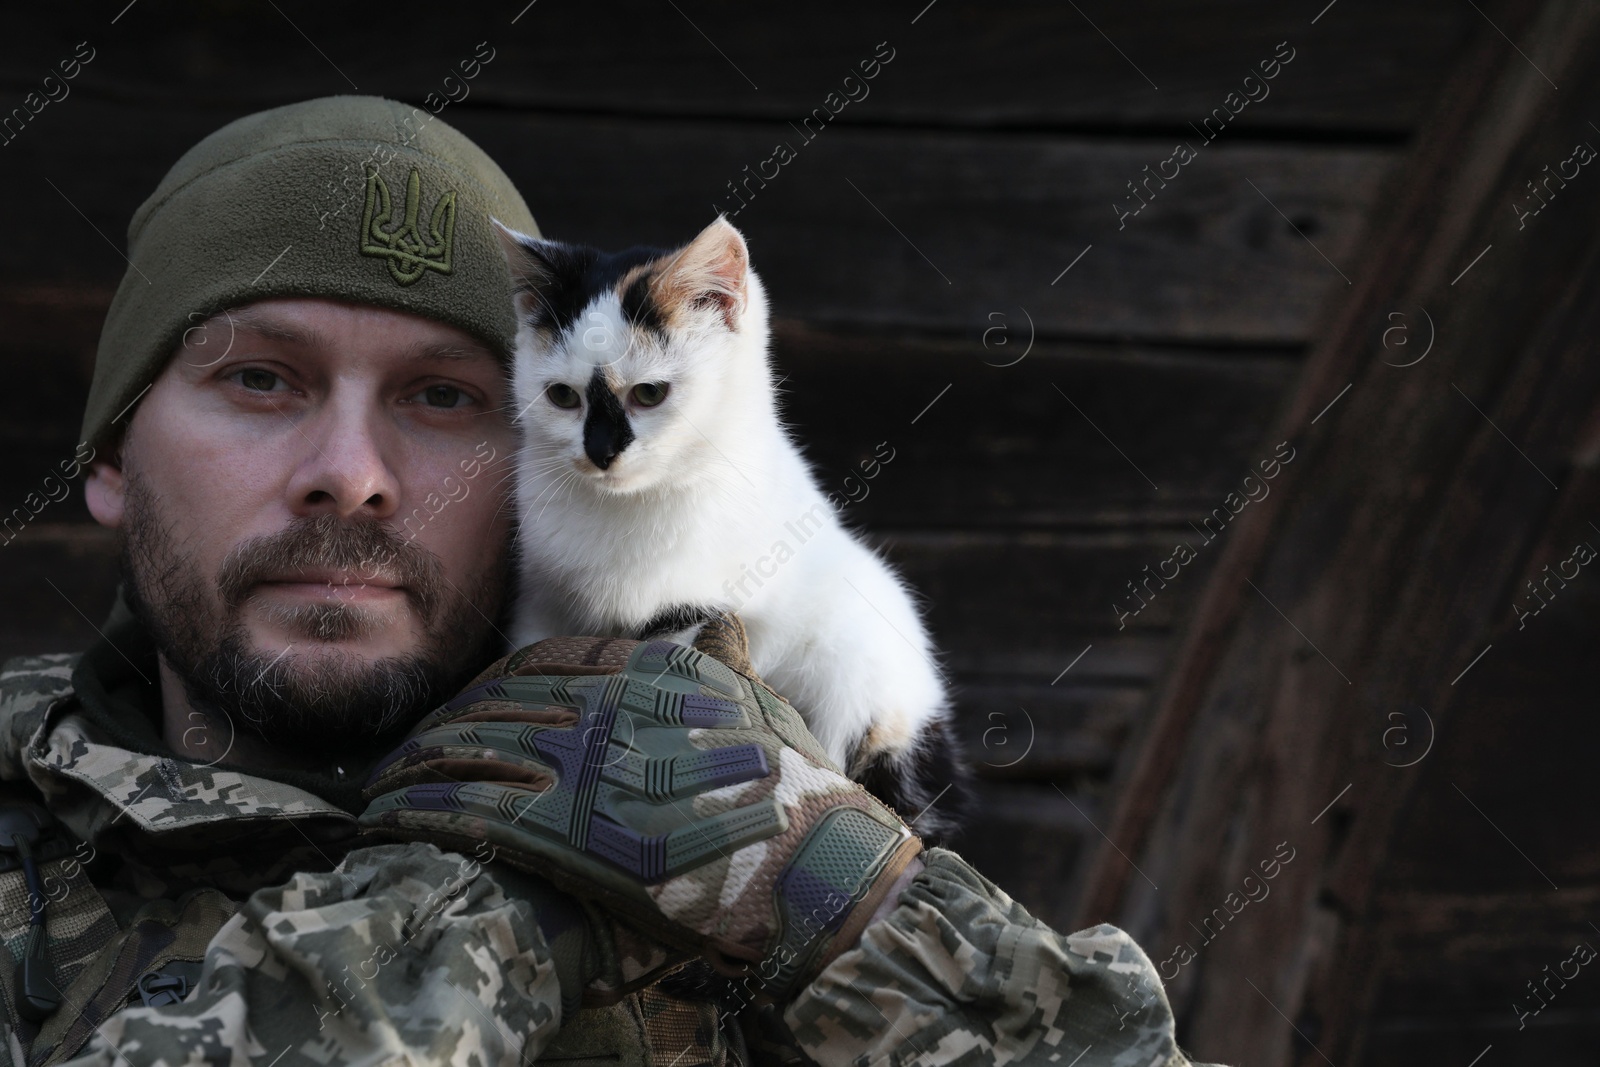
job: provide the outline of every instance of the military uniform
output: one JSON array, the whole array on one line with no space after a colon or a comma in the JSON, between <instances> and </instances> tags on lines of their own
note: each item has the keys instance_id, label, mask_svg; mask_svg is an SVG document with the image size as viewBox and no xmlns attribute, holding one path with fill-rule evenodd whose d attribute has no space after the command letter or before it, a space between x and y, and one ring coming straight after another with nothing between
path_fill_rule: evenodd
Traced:
<instances>
[{"instance_id":1,"label":"military uniform","mask_svg":"<svg viewBox=\"0 0 1600 1067\"><path fill-rule=\"evenodd\" d=\"M1124 933L1106 925L1064 937L1043 925L952 853L933 849L897 906L786 1005L729 1010L669 995L670 982L636 990L609 1007L577 1010L573 990L562 990L551 943L521 888L527 876L480 854L452 853L422 842L373 845L358 837L355 787L367 768L345 767L344 776L266 775L181 760L161 742L154 647L120 607L88 654L14 659L0 671L0 784L11 808L33 802L50 812L26 863L0 852L0 935L13 961L25 958L32 926L41 922L51 1013L32 1022L18 1010L25 968L0 965L5 1014L0 1060L17 1065L159 1063L523 1063L691 1065L761 1063L879 1064L1020 1063L1170 1067L1188 1063L1173 1043L1171 1013L1149 959ZM596 985L619 991L663 961L611 946L615 956ZM28 987L42 987L37 966Z\"/></svg>"}]
</instances>

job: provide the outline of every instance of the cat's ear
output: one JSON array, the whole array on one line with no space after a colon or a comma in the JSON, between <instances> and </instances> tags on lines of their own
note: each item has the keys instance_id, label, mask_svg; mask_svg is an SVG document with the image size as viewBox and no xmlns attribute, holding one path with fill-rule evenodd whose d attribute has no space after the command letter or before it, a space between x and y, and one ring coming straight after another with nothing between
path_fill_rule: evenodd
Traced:
<instances>
[{"instance_id":1,"label":"cat's ear","mask_svg":"<svg viewBox=\"0 0 1600 1067\"><path fill-rule=\"evenodd\" d=\"M691 242L668 259L655 284L655 297L667 306L693 312L709 308L717 310L729 330L737 330L749 294L749 255L743 236L720 215Z\"/></svg>"},{"instance_id":2,"label":"cat's ear","mask_svg":"<svg viewBox=\"0 0 1600 1067\"><path fill-rule=\"evenodd\" d=\"M562 246L557 242L527 235L510 228L491 216L490 220L498 238L511 274L516 309L519 321L531 317L533 310L541 304L540 294L550 283L555 276Z\"/></svg>"}]
</instances>

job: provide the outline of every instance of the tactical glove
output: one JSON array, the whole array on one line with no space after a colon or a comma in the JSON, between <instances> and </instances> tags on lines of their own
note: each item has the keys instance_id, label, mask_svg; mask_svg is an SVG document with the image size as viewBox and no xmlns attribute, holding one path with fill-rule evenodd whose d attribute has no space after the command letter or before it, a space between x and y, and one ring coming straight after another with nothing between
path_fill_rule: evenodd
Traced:
<instances>
[{"instance_id":1,"label":"tactical glove","mask_svg":"<svg viewBox=\"0 0 1600 1067\"><path fill-rule=\"evenodd\" d=\"M703 955L725 973L750 975L753 964L761 993L783 1002L851 944L922 846L900 818L832 765L795 710L761 683L692 648L666 642L556 637L522 649L429 717L378 767L368 785L363 826L392 836L428 839L458 849L488 840L501 858L545 877L581 899L590 900L669 944ZM725 626L713 640L740 658Z\"/></svg>"}]
</instances>

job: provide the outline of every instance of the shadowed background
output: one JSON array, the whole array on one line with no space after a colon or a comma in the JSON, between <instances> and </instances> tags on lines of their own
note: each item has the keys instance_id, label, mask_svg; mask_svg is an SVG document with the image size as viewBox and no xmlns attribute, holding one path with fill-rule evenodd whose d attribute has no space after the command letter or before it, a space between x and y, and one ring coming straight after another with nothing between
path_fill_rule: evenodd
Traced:
<instances>
[{"instance_id":1,"label":"shadowed background","mask_svg":"<svg viewBox=\"0 0 1600 1067\"><path fill-rule=\"evenodd\" d=\"M11 387L0 394L0 654L83 648L106 609L115 575L112 540L89 521L79 493L32 513L23 503L74 449L100 322L121 274L129 216L182 151L225 122L264 107L345 91L388 95L433 111L477 141L517 182L546 235L608 247L681 244L722 209L745 234L772 301L786 410L823 482L920 591L957 694L962 741L977 771L978 812L959 850L1048 923L1121 922L1161 964L1186 937L1199 951L1168 990L1196 1055L1239 1063L1590 1063L1600 1038L1600 975L1574 978L1522 1029L1513 1006L1583 939L1600 946L1592 654L1600 578L1573 578L1530 637L1511 637L1521 583L1593 537L1596 385L1579 367L1594 335L1569 289L1592 293L1596 178L1585 171L1522 231L1510 204L1582 139L1597 72L1572 56L1594 28L1569 5L1455 0L1141 3L820 3L761 12L720 2L315 5L296 0L202 4L111 1L12 15L0 51L0 121L86 40L94 52L64 98L4 128L0 159L9 253L0 261L0 354ZM1297 854L1271 897L1235 911L1226 896L1286 838ZM1450 366L1452 341L1499 330L1502 363ZM1283 440L1294 450L1263 501L1236 503ZM1475 535L1498 547L1455 572L1424 573ZM1230 114L1262 61L1288 56L1262 98ZM1311 672L1350 693L1319 705L1296 687ZM1196 152L1175 176L1141 185L1182 141ZM1182 541L1196 550L1175 576L1144 584ZM743 184L782 142L795 154L773 177ZM1427 670L1382 659L1405 646L1439 654ZM1458 583L1481 599L1417 601ZM1274 812L1298 819L1262 846ZM859 63L892 55L867 82Z\"/></svg>"}]
</instances>

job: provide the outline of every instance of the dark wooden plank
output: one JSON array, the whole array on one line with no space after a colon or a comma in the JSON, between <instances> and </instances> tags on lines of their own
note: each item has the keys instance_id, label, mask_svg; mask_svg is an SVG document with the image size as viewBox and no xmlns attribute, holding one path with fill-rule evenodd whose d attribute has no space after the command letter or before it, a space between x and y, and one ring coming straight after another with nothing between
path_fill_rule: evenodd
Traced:
<instances>
[{"instance_id":1,"label":"dark wooden plank","mask_svg":"<svg viewBox=\"0 0 1600 1067\"><path fill-rule=\"evenodd\" d=\"M895 55L856 104L846 105L837 121L1029 126L1180 126L1204 116L1287 39L1295 57L1236 121L1240 132L1306 129L1392 133L1410 129L1425 95L1477 16L1468 7L1443 0L1347 0L1311 27L1312 12L1239 0L1163 4L1154 18L1148 5L1021 3L977 6L941 3L919 15L923 3L853 4L837 0L787 10L705 0L679 7L636 0L599 7L565 0L449 8L406 0L388 4L377 20L370 11L289 0L279 4L188 8L179 18L148 4L109 24L126 0L18 12L0 54L0 75L8 85L31 86L87 36L99 52L79 80L79 91L176 105L198 98L259 107L318 94L360 91L415 101L458 99L451 107L485 105L663 115L739 116L789 121L817 107L887 39ZM462 83L458 63L492 55L489 66L467 66L477 77Z\"/></svg>"},{"instance_id":2,"label":"dark wooden plank","mask_svg":"<svg viewBox=\"0 0 1600 1067\"><path fill-rule=\"evenodd\" d=\"M1081 660L1082 676L1106 676L1105 664L1116 662L1116 647L1132 648L1132 638L1164 638L1198 592L1210 563L1203 551L1163 590L1158 590L1138 615L1120 616L1114 605L1132 603L1125 585L1171 554L1174 537L1161 531L1108 534L1046 533L923 533L898 531L874 537L924 600L930 625L952 671L982 673L1022 672L1049 680L1066 668L1090 642L1097 646Z\"/></svg>"},{"instance_id":3,"label":"dark wooden plank","mask_svg":"<svg viewBox=\"0 0 1600 1067\"><path fill-rule=\"evenodd\" d=\"M1492 1045L1499 1067L1589 1067L1594 1061L1596 1012L1590 1011L1587 1017L1558 1017L1552 1011L1548 1022L1537 1021L1524 1032L1506 1031L1497 1020L1490 1024L1481 1015L1437 1020L1433 1022L1406 1019L1384 1026L1374 1034L1362 1067L1412 1067L1420 1063L1470 1063Z\"/></svg>"},{"instance_id":4,"label":"dark wooden plank","mask_svg":"<svg viewBox=\"0 0 1600 1067\"><path fill-rule=\"evenodd\" d=\"M1125 184L1172 151L1171 139L968 135L852 129L817 137L734 221L746 230L777 315L839 325L913 326L977 337L1001 314L1030 316L1038 335L1289 346L1306 340L1317 301L1346 284L1323 254L1347 274L1360 273L1352 251L1395 150L1336 146L1218 144L1208 148L1119 233L1114 205L1130 195ZM796 134L785 125L549 118L462 112L459 125L507 169L549 235L610 246L685 241L719 210L726 183ZM240 110L197 106L152 113L149 108L71 100L10 145L0 188L9 201L31 205L0 276L33 284L51 280L115 281L125 265L91 225L119 242L133 210L178 155ZM1283 217L1314 236L1320 255ZM1092 243L1094 248L1063 277L1060 272ZM262 248L263 267L283 250Z\"/></svg>"},{"instance_id":5,"label":"dark wooden plank","mask_svg":"<svg viewBox=\"0 0 1600 1067\"><path fill-rule=\"evenodd\" d=\"M6 540L18 524L87 522L80 484L65 486L61 475L79 469L79 432L100 325L112 294L106 289L26 286L13 288L0 295L0 322L6 326L0 339L0 359L8 369L11 387L0 394L0 451L7 459L0 467L0 521L10 517L14 524L0 533L0 540Z\"/></svg>"},{"instance_id":6,"label":"dark wooden plank","mask_svg":"<svg viewBox=\"0 0 1600 1067\"><path fill-rule=\"evenodd\" d=\"M117 578L114 542L111 532L91 524L47 524L43 514L39 525L30 527L12 541L0 546L0 603L7 607L0 615L0 659L22 654L81 651L96 639L96 630L110 609Z\"/></svg>"},{"instance_id":7,"label":"dark wooden plank","mask_svg":"<svg viewBox=\"0 0 1600 1067\"><path fill-rule=\"evenodd\" d=\"M1215 146L1211 155L1119 233L1114 207L1140 168L1172 153L1168 142L1023 137L996 139L963 135L840 130L837 137L818 138L734 219L751 238L753 257L779 315L837 324L888 326L903 324L971 334L993 325L990 313L1025 309L1039 334L1289 344L1304 341L1316 303L1341 280L1245 179L1251 180L1288 215L1310 225L1325 253L1337 262L1353 249L1365 213L1395 157L1391 150L1348 147ZM550 235L616 247L645 240L672 244L699 230L712 211L738 207L723 189L746 166L771 154L774 144L799 140L787 127L612 123L473 116L460 124L514 176ZM1102 242L1056 287L1049 283L1091 242ZM652 161L651 196L637 196L640 160ZM581 181L549 161L583 158Z\"/></svg>"},{"instance_id":8,"label":"dark wooden plank","mask_svg":"<svg viewBox=\"0 0 1600 1067\"><path fill-rule=\"evenodd\" d=\"M1065 785L1106 774L1148 700L1148 687L1139 684L1085 681L1076 676L1076 669L1054 684L959 676L955 680L956 722L959 740L978 776L995 780L1059 780Z\"/></svg>"},{"instance_id":9,"label":"dark wooden plank","mask_svg":"<svg viewBox=\"0 0 1600 1067\"><path fill-rule=\"evenodd\" d=\"M996 320L996 329L1018 331L1006 346L1001 332L965 343L907 336L860 336L783 323L775 336L775 363L784 380L786 411L828 491L845 501L848 520L867 525L962 527L1172 525L1200 521L1252 472L1261 425L1269 421L1296 369L1294 360L1118 345L1029 343L1025 323ZM883 465L874 452L895 457Z\"/></svg>"},{"instance_id":10,"label":"dark wooden plank","mask_svg":"<svg viewBox=\"0 0 1600 1067\"><path fill-rule=\"evenodd\" d=\"M1563 985L1552 979L1544 1008L1531 994L1527 983L1542 984L1549 973L1559 978L1564 959L1569 977L1573 970L1572 954L1579 942L1600 950L1591 919L1600 901L1600 885L1534 893L1441 893L1402 891L1379 895L1372 915L1385 945L1372 1017L1359 1061L1362 1067L1376 1067L1450 1059L1466 1064L1492 1043L1494 1062L1521 1065L1578 1065L1590 1063L1600 1034L1600 983L1591 981L1588 966L1577 969L1577 976Z\"/></svg>"},{"instance_id":11,"label":"dark wooden plank","mask_svg":"<svg viewBox=\"0 0 1600 1067\"><path fill-rule=\"evenodd\" d=\"M1383 893L1375 900L1372 917L1387 941L1382 995L1376 998L1376 1025L1408 1019L1483 1016L1494 1026L1515 1028L1515 1016L1509 1006L1515 999L1531 1010L1539 1005L1530 998L1526 983L1543 981L1545 966L1558 973L1558 961L1567 958L1581 942L1600 953L1600 935L1589 925L1600 903L1600 883L1541 892L1502 892L1498 893L1399 891ZM1600 982L1591 982L1588 966L1551 1000L1551 1009L1600 1008Z\"/></svg>"},{"instance_id":12,"label":"dark wooden plank","mask_svg":"<svg viewBox=\"0 0 1600 1067\"><path fill-rule=\"evenodd\" d=\"M1471 728L1440 731L1434 750L1419 768L1415 798L1400 820L1382 877L1384 886L1412 890L1549 894L1553 883L1563 887L1600 884L1600 777L1593 773L1593 754L1600 749L1600 722L1594 714L1593 648L1600 609L1600 578L1582 571L1566 589L1556 581L1553 601L1521 630L1512 620L1512 606L1533 602L1524 584L1513 587L1498 605L1501 624L1484 642L1495 646L1469 673L1472 684L1454 713ZM1580 505L1546 542L1563 546L1554 552L1544 545L1529 553L1531 571L1569 559L1580 541L1600 550L1600 538L1586 521L1600 512L1600 487L1592 476ZM1563 479L1563 489L1572 492L1576 479ZM1427 724L1418 722L1419 742Z\"/></svg>"}]
</instances>

